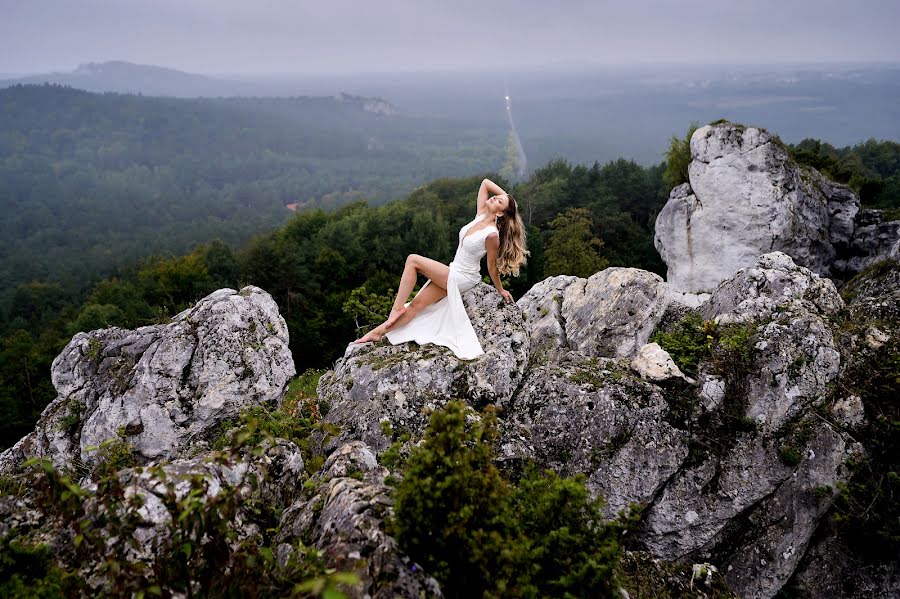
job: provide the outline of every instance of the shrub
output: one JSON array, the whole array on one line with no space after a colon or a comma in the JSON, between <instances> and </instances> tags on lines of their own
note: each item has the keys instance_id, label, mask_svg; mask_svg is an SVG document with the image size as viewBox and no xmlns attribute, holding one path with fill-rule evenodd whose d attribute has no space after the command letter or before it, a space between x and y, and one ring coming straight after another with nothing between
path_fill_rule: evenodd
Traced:
<instances>
[{"instance_id":1,"label":"shrub","mask_svg":"<svg viewBox=\"0 0 900 599\"><path fill-rule=\"evenodd\" d=\"M693 134L698 128L699 124L695 122L690 125L685 137L681 139L673 135L670 141L669 148L666 153L666 168L663 174L663 178L664 182L670 189L689 181L688 174L688 167L691 161L690 143L690 139Z\"/></svg>"},{"instance_id":2,"label":"shrub","mask_svg":"<svg viewBox=\"0 0 900 599\"><path fill-rule=\"evenodd\" d=\"M615 586L612 572L621 553L617 539L621 526L603 522L600 512L601 500L590 501L582 479L564 479L549 471L540 472L530 467L517 486L506 481L493 464L494 444L497 439L496 416L490 406L476 423L466 423L472 413L462 402L454 401L432 415L423 443L412 451L395 495L395 516L389 524L402 548L439 580L446 597L504 596L509 597L613 597Z\"/></svg>"}]
</instances>

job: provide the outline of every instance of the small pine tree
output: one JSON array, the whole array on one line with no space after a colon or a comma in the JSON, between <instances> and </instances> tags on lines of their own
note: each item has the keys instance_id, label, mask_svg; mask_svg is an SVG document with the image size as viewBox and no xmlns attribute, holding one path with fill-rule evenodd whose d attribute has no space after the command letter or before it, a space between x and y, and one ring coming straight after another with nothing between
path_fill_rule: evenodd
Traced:
<instances>
[{"instance_id":1,"label":"small pine tree","mask_svg":"<svg viewBox=\"0 0 900 599\"><path fill-rule=\"evenodd\" d=\"M608 261L600 255L600 249L603 245L603 241L592 234L593 223L590 211L584 208L570 208L556 217L550 224L552 231L545 252L544 275L549 276L565 274L587 277L607 267Z\"/></svg>"},{"instance_id":2,"label":"small pine tree","mask_svg":"<svg viewBox=\"0 0 900 599\"><path fill-rule=\"evenodd\" d=\"M688 167L691 161L690 140L692 135L698 129L699 124L695 122L690 125L685 137L681 139L673 135L670 141L669 149L666 153L666 167L663 177L664 182L670 189L687 182L689 182Z\"/></svg>"}]
</instances>

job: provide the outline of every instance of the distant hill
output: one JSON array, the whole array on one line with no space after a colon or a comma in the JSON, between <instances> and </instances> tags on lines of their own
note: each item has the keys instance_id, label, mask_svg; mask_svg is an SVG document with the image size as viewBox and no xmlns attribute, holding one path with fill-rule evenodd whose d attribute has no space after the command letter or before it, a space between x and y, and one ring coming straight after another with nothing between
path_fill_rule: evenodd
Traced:
<instances>
[{"instance_id":1,"label":"distant hill","mask_svg":"<svg viewBox=\"0 0 900 599\"><path fill-rule=\"evenodd\" d=\"M0 80L0 87L8 87L20 84L37 84L48 83L69 86L88 91L102 92L111 91L148 95L182 97L247 95L253 94L253 86L246 83L210 77L157 66L136 64L123 61L109 61L98 63L88 63L80 65L73 71L41 74L23 77Z\"/></svg>"}]
</instances>

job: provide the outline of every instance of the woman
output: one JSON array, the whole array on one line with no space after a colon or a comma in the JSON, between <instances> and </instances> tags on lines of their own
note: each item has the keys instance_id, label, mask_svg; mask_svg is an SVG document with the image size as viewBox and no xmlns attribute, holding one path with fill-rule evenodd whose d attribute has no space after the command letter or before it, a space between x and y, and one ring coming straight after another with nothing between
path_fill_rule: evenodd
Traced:
<instances>
[{"instance_id":1,"label":"woman","mask_svg":"<svg viewBox=\"0 0 900 599\"><path fill-rule=\"evenodd\" d=\"M394 304L388 319L356 342L361 343L380 340L384 335L393 345L413 340L420 344L433 343L450 348L460 359L473 359L484 353L463 305L461 294L481 282L480 259L487 253L490 278L498 292L507 301L513 301L511 294L502 287L499 274L517 276L528 255L525 244L526 236L515 199L490 180L483 179L478 193L476 218L461 228L455 257L449 266L416 254L408 256ZM420 273L429 279L410 303L404 303L412 290Z\"/></svg>"}]
</instances>

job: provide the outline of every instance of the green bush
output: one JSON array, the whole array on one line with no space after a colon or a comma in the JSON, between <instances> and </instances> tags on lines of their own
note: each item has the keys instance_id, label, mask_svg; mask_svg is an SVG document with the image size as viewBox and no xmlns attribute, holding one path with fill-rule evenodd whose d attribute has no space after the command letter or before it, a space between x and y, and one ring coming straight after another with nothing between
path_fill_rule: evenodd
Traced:
<instances>
[{"instance_id":1,"label":"green bush","mask_svg":"<svg viewBox=\"0 0 900 599\"><path fill-rule=\"evenodd\" d=\"M621 529L618 524L603 522L600 512L601 500L590 500L581 479L562 479L553 473L529 469L517 486L506 481L494 465L494 444L497 439L496 416L490 407L476 423L466 423L471 413L462 402L452 401L444 410L433 412L424 442L411 453L402 480L396 488L395 515L390 524L402 549L437 578L446 597L502 596L507 597L613 597L615 587L612 571L620 555L617 537Z\"/></svg>"},{"instance_id":2,"label":"green bush","mask_svg":"<svg viewBox=\"0 0 900 599\"><path fill-rule=\"evenodd\" d=\"M681 139L673 135L670 141L669 148L666 153L666 166L663 176L664 183L670 189L684 183L689 182L688 175L688 167L691 161L690 143L690 139L693 134L698 128L699 124L695 122L691 124L685 137Z\"/></svg>"},{"instance_id":3,"label":"green bush","mask_svg":"<svg viewBox=\"0 0 900 599\"><path fill-rule=\"evenodd\" d=\"M55 566L49 553L42 548L19 544L9 537L0 543L0 590L10 590L13 597L27 584L34 597L61 596L63 587L67 595L94 594L99 583L105 596L170 596L174 593L203 597L344 597L338 587L358 583L356 575L327 569L320 551L296 542L286 563L278 563L273 536L280 506L262 505L258 500L258 481L251 473L233 485L221 484L215 494L208 492L212 480L200 473L187 478L169 476L159 465L145 469L157 483L153 492L172 516L153 548L153 559L148 563L127 558L129 548L137 546L135 531L146 526L140 511L143 495L126 493L127 477L121 477L114 459L100 461L92 474L97 478L96 492L89 492L55 469L48 459L33 459L25 466L36 466L32 486L36 508L55 516L68 533L58 536L64 544L57 557L72 560ZM257 430L251 426L235 435L231 447L206 459L228 466L247 452L257 454L263 449L249 444ZM234 525L239 512L257 526L261 535L240 539ZM89 580L74 575L73 571L86 563L97 564L99 579ZM187 492L176 493L176 485L188 484ZM243 490L250 486L250 496Z\"/></svg>"},{"instance_id":4,"label":"green bush","mask_svg":"<svg viewBox=\"0 0 900 599\"><path fill-rule=\"evenodd\" d=\"M54 564L51 551L44 545L33 545L19 540L14 533L0 538L0 597L12 597L24 599L53 598L72 595L77 585L77 579L74 575L61 570Z\"/></svg>"}]
</instances>

